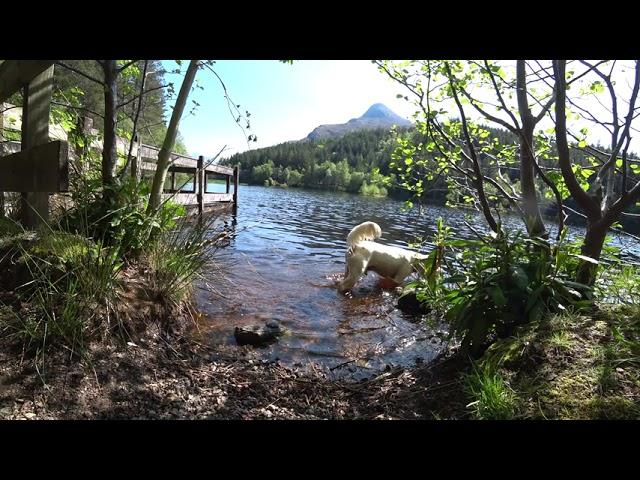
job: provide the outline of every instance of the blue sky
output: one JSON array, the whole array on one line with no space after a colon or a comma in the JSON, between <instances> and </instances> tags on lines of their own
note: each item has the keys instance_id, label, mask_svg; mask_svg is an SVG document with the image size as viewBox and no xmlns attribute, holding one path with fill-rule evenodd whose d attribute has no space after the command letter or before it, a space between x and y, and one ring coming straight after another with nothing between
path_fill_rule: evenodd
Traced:
<instances>
[{"instance_id":1,"label":"blue sky","mask_svg":"<svg viewBox=\"0 0 640 480\"><path fill-rule=\"evenodd\" d=\"M257 135L258 142L247 144L244 134L229 111L220 82L212 72L206 69L199 71L196 80L203 88L191 92L189 103L194 100L200 104L195 114L183 116L179 129L192 156L202 155L208 158L214 156L223 146L227 145L223 158L239 152L304 138L319 124L344 123L352 118L361 116L373 103L383 103L402 117L410 118L417 108L411 103L396 97L397 93L407 94L406 90L382 73L368 60L312 60L295 61L293 65L271 60L223 60L215 63L214 68L223 81L234 104L240 104L242 112L250 111L251 130L246 133ZM588 111L602 119L610 118L606 105L587 95L580 101ZM606 145L611 137L602 127L595 127L583 121L574 120L571 128L576 132L583 126L589 126L591 139L599 140ZM627 66L621 70L620 79L631 90L632 72ZM175 82L177 95L182 76L167 74L165 79ZM633 138L630 151L640 152L640 139ZM537 128L544 129L554 126L549 119L544 119ZM163 61L164 68L171 70L177 67L174 61ZM637 137L639 120L635 121L633 136ZM472 109L467 109L470 118L478 117ZM507 69L514 68L513 62L503 62ZM182 66L183 72L188 64L185 60Z\"/></svg>"},{"instance_id":2,"label":"blue sky","mask_svg":"<svg viewBox=\"0 0 640 480\"><path fill-rule=\"evenodd\" d=\"M228 146L223 157L252 148L260 148L305 137L318 125L330 123L343 123L354 117L359 117L374 103L383 103L401 116L409 118L415 109L410 103L395 96L402 91L401 87L379 71L369 60L295 61L292 65L270 60L226 60L217 62L213 67L223 80L234 103L241 105L241 111L249 110L250 114L251 129L247 132L257 136L258 142L247 144L243 133L229 112L219 80L208 70L198 71L197 81L205 90L195 89L189 97L200 104L195 114L183 117L179 127L190 155L210 157L216 154L224 145ZM167 74L166 79L176 83L176 95L182 78ZM162 61L165 68L170 71L176 67L175 61Z\"/></svg>"}]
</instances>

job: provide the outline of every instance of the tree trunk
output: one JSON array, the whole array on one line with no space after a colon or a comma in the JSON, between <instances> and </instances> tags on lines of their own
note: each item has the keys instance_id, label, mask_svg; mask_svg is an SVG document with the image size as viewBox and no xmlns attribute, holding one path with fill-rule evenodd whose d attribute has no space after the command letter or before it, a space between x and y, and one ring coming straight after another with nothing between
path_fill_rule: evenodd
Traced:
<instances>
[{"instance_id":1,"label":"tree trunk","mask_svg":"<svg viewBox=\"0 0 640 480\"><path fill-rule=\"evenodd\" d=\"M554 60L555 89L556 95L555 106L556 122L555 126L559 165L566 185L573 198L585 212L587 217L587 230L582 248L582 254L595 260L599 260L602 249L608 229L614 222L626 204L622 199L618 202L615 209L609 209L603 217L600 204L583 189L578 182L572 169L567 138L566 121L566 81L565 76L566 60ZM576 280L581 283L588 285L593 285L596 278L598 265L582 260L579 265ZM626 201L636 197L629 196Z\"/></svg>"},{"instance_id":2,"label":"tree trunk","mask_svg":"<svg viewBox=\"0 0 640 480\"><path fill-rule=\"evenodd\" d=\"M527 96L525 62L520 59L517 63L517 91L519 114L523 123L520 133L520 145L519 149L521 185L523 200L523 210L526 216L525 221L528 232L530 236L537 236L544 237L547 235L544 223L540 212L535 183L533 134L535 125L533 116L529 107Z\"/></svg>"},{"instance_id":3,"label":"tree trunk","mask_svg":"<svg viewBox=\"0 0 640 480\"><path fill-rule=\"evenodd\" d=\"M615 165L609 169L607 173L605 186L604 197L602 204L602 210L605 211L610 208L615 198ZM623 190L624 192L624 185Z\"/></svg>"},{"instance_id":4,"label":"tree trunk","mask_svg":"<svg viewBox=\"0 0 640 480\"><path fill-rule=\"evenodd\" d=\"M526 216L526 225L529 235L533 237L545 237L547 234L543 220L540 212L534 176L534 159L532 150L529 146L533 144L533 126L527 126L521 132L522 136L520 146L520 168L521 184L523 199L523 210Z\"/></svg>"},{"instance_id":5,"label":"tree trunk","mask_svg":"<svg viewBox=\"0 0 640 480\"><path fill-rule=\"evenodd\" d=\"M178 96L173 111L167 132L161 149L158 155L157 165L151 190L148 209L148 213L154 211L161 205L161 196L166 177L167 172L170 165L170 155L174 146L178 130L179 123L183 113L186 103L189 94L197 72L198 64L199 60L192 60L189 65Z\"/></svg>"},{"instance_id":6,"label":"tree trunk","mask_svg":"<svg viewBox=\"0 0 640 480\"><path fill-rule=\"evenodd\" d=\"M610 225L602 219L595 222L588 221L586 234L581 251L582 255L589 257L595 260L599 260L605 240L608 229ZM598 265L587 261L581 260L578 269L576 279L579 283L592 286L595 282L597 275Z\"/></svg>"},{"instance_id":7,"label":"tree trunk","mask_svg":"<svg viewBox=\"0 0 640 480\"><path fill-rule=\"evenodd\" d=\"M123 178L126 174L127 169L132 161L132 154L134 143L138 142L138 151L140 148L140 141L135 139L138 137L137 128L139 117L142 110L144 96L143 98L149 61L145 60L141 77L141 81L139 93L139 99L134 119L132 133L125 165L121 172L121 178ZM131 176L137 179L137 170L139 167L136 162L135 171L132 164L131 172Z\"/></svg>"},{"instance_id":8,"label":"tree trunk","mask_svg":"<svg viewBox=\"0 0 640 480\"><path fill-rule=\"evenodd\" d=\"M113 185L115 177L115 171L117 163L116 124L117 118L116 114L117 102L117 66L115 60L105 60L103 64L104 78L105 82L104 87L105 108L104 125L104 135L102 161L102 182L105 189L103 196L105 199L109 197L109 187Z\"/></svg>"}]
</instances>

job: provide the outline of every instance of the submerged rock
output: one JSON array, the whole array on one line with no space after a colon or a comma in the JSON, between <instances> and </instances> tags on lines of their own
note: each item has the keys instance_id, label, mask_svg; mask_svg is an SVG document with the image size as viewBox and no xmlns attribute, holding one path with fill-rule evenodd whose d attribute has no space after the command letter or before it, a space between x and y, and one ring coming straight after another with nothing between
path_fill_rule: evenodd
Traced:
<instances>
[{"instance_id":1,"label":"submerged rock","mask_svg":"<svg viewBox=\"0 0 640 480\"><path fill-rule=\"evenodd\" d=\"M263 324L255 324L235 328L234 333L235 338L238 345L245 345L262 346L277 340L277 338L285 332L278 322L274 321L270 321Z\"/></svg>"},{"instance_id":2,"label":"submerged rock","mask_svg":"<svg viewBox=\"0 0 640 480\"><path fill-rule=\"evenodd\" d=\"M430 312L431 308L427 305L418 301L417 296L415 290L409 290L402 294L398 299L397 307L405 313L413 315L422 314L426 314Z\"/></svg>"}]
</instances>

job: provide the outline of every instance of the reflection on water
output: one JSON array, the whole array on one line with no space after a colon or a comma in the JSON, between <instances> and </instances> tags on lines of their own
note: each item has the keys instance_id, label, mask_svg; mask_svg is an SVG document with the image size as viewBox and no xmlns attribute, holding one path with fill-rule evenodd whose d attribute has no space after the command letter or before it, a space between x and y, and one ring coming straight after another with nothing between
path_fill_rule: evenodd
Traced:
<instances>
[{"instance_id":1,"label":"reflection on water","mask_svg":"<svg viewBox=\"0 0 640 480\"><path fill-rule=\"evenodd\" d=\"M261 320L278 319L289 332L276 343L257 352L266 359L279 358L283 363L308 365L312 363L328 369L350 361L344 367L334 370L334 374L369 375L389 364L412 364L418 359L427 362L437 355L440 344L433 329L415 317L407 316L395 308L397 294L377 288L375 273L368 274L349 297L338 294L334 278L343 273L347 233L356 225L364 221L374 221L381 226L383 234L379 242L404 247L418 238L432 239L436 219L440 216L461 235L468 231L465 221L480 231L485 231L484 221L472 212L428 206L419 217L417 209L402 213L402 202L385 198L373 198L341 193L241 186L237 219L228 214L218 220L236 228L236 234L229 246L220 252L218 260L226 268L226 280L208 278L218 293L204 287L197 294L198 307L205 313L202 328L210 344L235 344L234 327ZM504 218L503 222L512 230L522 228L519 219Z\"/></svg>"}]
</instances>

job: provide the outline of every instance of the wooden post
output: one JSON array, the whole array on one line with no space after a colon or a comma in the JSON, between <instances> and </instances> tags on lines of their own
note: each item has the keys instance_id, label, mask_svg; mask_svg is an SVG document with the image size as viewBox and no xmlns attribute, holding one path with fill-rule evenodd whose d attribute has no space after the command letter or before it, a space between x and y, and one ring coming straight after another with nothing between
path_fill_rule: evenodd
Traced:
<instances>
[{"instance_id":1,"label":"wooden post","mask_svg":"<svg viewBox=\"0 0 640 480\"><path fill-rule=\"evenodd\" d=\"M199 156L198 158L196 176L197 174L197 188L198 212L201 216L203 212L204 202L204 172L203 168L204 164L204 156Z\"/></svg>"},{"instance_id":2,"label":"wooden post","mask_svg":"<svg viewBox=\"0 0 640 480\"><path fill-rule=\"evenodd\" d=\"M140 137L136 133L136 143L137 147L135 156L132 155L131 162L131 176L136 179L136 182L140 181L141 176L142 164L141 157L142 149L142 145L140 141Z\"/></svg>"},{"instance_id":3,"label":"wooden post","mask_svg":"<svg viewBox=\"0 0 640 480\"><path fill-rule=\"evenodd\" d=\"M21 149L25 150L49 142L49 124L50 106L52 98L53 77L54 69L53 65L36 76L24 87L23 100L22 127L22 134ZM49 220L49 193L43 192L22 192L21 205L21 215L23 224L26 228L34 229L41 225Z\"/></svg>"},{"instance_id":4,"label":"wooden post","mask_svg":"<svg viewBox=\"0 0 640 480\"><path fill-rule=\"evenodd\" d=\"M171 189L174 193L176 189L176 185L175 176L176 172L175 171L171 171Z\"/></svg>"},{"instance_id":5,"label":"wooden post","mask_svg":"<svg viewBox=\"0 0 640 480\"><path fill-rule=\"evenodd\" d=\"M131 177L135 179L137 178L138 166L138 154L134 155L132 155L130 161L130 173Z\"/></svg>"},{"instance_id":6,"label":"wooden post","mask_svg":"<svg viewBox=\"0 0 640 480\"><path fill-rule=\"evenodd\" d=\"M226 193L229 194L230 190L230 176L228 175L225 176L226 180Z\"/></svg>"},{"instance_id":7,"label":"wooden post","mask_svg":"<svg viewBox=\"0 0 640 480\"><path fill-rule=\"evenodd\" d=\"M237 211L238 199L239 173L240 175L240 166L239 164L234 167L234 185L233 202L233 206L234 212Z\"/></svg>"}]
</instances>

